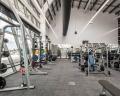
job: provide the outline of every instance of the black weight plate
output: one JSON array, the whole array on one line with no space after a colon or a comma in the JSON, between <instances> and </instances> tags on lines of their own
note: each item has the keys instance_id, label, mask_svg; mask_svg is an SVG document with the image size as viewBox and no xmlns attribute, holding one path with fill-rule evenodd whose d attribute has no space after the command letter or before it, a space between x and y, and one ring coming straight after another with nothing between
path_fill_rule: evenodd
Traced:
<instances>
[{"instance_id":1,"label":"black weight plate","mask_svg":"<svg viewBox=\"0 0 120 96\"><path fill-rule=\"evenodd\" d=\"M4 39L4 43L8 43L10 41L8 39Z\"/></svg>"},{"instance_id":2,"label":"black weight plate","mask_svg":"<svg viewBox=\"0 0 120 96\"><path fill-rule=\"evenodd\" d=\"M7 70L7 65L3 63L1 63L0 66L0 73L2 74L6 72Z\"/></svg>"},{"instance_id":3,"label":"black weight plate","mask_svg":"<svg viewBox=\"0 0 120 96\"><path fill-rule=\"evenodd\" d=\"M1 77L0 78L0 89L2 89L6 86L6 82L5 78Z\"/></svg>"},{"instance_id":4,"label":"black weight plate","mask_svg":"<svg viewBox=\"0 0 120 96\"><path fill-rule=\"evenodd\" d=\"M4 51L2 55L5 57L9 57L10 54L9 51Z\"/></svg>"}]
</instances>

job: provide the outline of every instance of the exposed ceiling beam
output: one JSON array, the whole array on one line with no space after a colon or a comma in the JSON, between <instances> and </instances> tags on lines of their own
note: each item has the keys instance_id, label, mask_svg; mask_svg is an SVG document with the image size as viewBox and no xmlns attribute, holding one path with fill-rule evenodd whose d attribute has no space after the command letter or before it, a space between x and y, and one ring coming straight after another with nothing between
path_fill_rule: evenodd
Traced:
<instances>
[{"instance_id":1,"label":"exposed ceiling beam","mask_svg":"<svg viewBox=\"0 0 120 96\"><path fill-rule=\"evenodd\" d=\"M92 0L88 0L84 8L85 10L86 12Z\"/></svg>"},{"instance_id":2,"label":"exposed ceiling beam","mask_svg":"<svg viewBox=\"0 0 120 96\"><path fill-rule=\"evenodd\" d=\"M47 1L49 0L46 0L46 1L48 5L48 12L50 16L51 20L54 20L54 18L51 11L49 2Z\"/></svg>"},{"instance_id":3,"label":"exposed ceiling beam","mask_svg":"<svg viewBox=\"0 0 120 96\"><path fill-rule=\"evenodd\" d=\"M120 10L116 12L115 15L119 15L120 14Z\"/></svg>"},{"instance_id":4,"label":"exposed ceiling beam","mask_svg":"<svg viewBox=\"0 0 120 96\"><path fill-rule=\"evenodd\" d=\"M92 8L91 6L90 11L92 11L97 3L98 1L99 0L95 0L95 3L94 1Z\"/></svg>"},{"instance_id":5,"label":"exposed ceiling beam","mask_svg":"<svg viewBox=\"0 0 120 96\"><path fill-rule=\"evenodd\" d=\"M81 4L82 0L79 1L78 9L79 9Z\"/></svg>"},{"instance_id":6,"label":"exposed ceiling beam","mask_svg":"<svg viewBox=\"0 0 120 96\"><path fill-rule=\"evenodd\" d=\"M84 32L91 22L93 22L93 21L96 17L106 5L110 0L105 0L104 4L101 6L101 7L93 16L83 28L80 33L79 35L80 35Z\"/></svg>"},{"instance_id":7,"label":"exposed ceiling beam","mask_svg":"<svg viewBox=\"0 0 120 96\"><path fill-rule=\"evenodd\" d=\"M53 13L55 14L53 15L56 15L55 10L53 4L53 2L51 5Z\"/></svg>"},{"instance_id":8,"label":"exposed ceiling beam","mask_svg":"<svg viewBox=\"0 0 120 96\"><path fill-rule=\"evenodd\" d=\"M48 8L49 17L50 15L51 20L53 20L52 14Z\"/></svg>"},{"instance_id":9,"label":"exposed ceiling beam","mask_svg":"<svg viewBox=\"0 0 120 96\"><path fill-rule=\"evenodd\" d=\"M74 6L74 1L76 0L72 0L72 9Z\"/></svg>"},{"instance_id":10,"label":"exposed ceiling beam","mask_svg":"<svg viewBox=\"0 0 120 96\"><path fill-rule=\"evenodd\" d=\"M57 11L59 10L58 4L57 0L55 0L55 3Z\"/></svg>"},{"instance_id":11,"label":"exposed ceiling beam","mask_svg":"<svg viewBox=\"0 0 120 96\"><path fill-rule=\"evenodd\" d=\"M85 10L88 5L90 0L89 0L87 1L86 2L86 3L84 7Z\"/></svg>"},{"instance_id":12,"label":"exposed ceiling beam","mask_svg":"<svg viewBox=\"0 0 120 96\"><path fill-rule=\"evenodd\" d=\"M51 17L49 15L45 17L47 18L47 19L50 23Z\"/></svg>"},{"instance_id":13,"label":"exposed ceiling beam","mask_svg":"<svg viewBox=\"0 0 120 96\"><path fill-rule=\"evenodd\" d=\"M98 0L97 6L98 4L99 6L103 4L104 2L102 4L98 1L100 0ZM82 1L82 3L86 4L86 1ZM108 6L108 5L109 4L105 5ZM113 7L115 6L110 6ZM78 0L78 2L79 2L79 1Z\"/></svg>"},{"instance_id":14,"label":"exposed ceiling beam","mask_svg":"<svg viewBox=\"0 0 120 96\"><path fill-rule=\"evenodd\" d=\"M98 11L103 5L106 1L107 0L104 0L104 1L97 10Z\"/></svg>"},{"instance_id":15,"label":"exposed ceiling beam","mask_svg":"<svg viewBox=\"0 0 120 96\"><path fill-rule=\"evenodd\" d=\"M47 0L48 2L45 2L45 4L43 6L42 9L46 13L48 11L49 6L51 6L51 4L52 4L53 0ZM49 2L49 6L48 5L47 3ZM41 0L38 0L41 1ZM43 0L42 1L43 1Z\"/></svg>"},{"instance_id":16,"label":"exposed ceiling beam","mask_svg":"<svg viewBox=\"0 0 120 96\"><path fill-rule=\"evenodd\" d=\"M39 0L36 0L40 7L42 8L42 5Z\"/></svg>"},{"instance_id":17,"label":"exposed ceiling beam","mask_svg":"<svg viewBox=\"0 0 120 96\"><path fill-rule=\"evenodd\" d=\"M104 12L106 12L109 8L109 7L113 5L117 0L113 0L103 11Z\"/></svg>"},{"instance_id":18,"label":"exposed ceiling beam","mask_svg":"<svg viewBox=\"0 0 120 96\"><path fill-rule=\"evenodd\" d=\"M43 0L43 4L44 3L48 0Z\"/></svg>"},{"instance_id":19,"label":"exposed ceiling beam","mask_svg":"<svg viewBox=\"0 0 120 96\"><path fill-rule=\"evenodd\" d=\"M61 0L58 0L59 5L61 8Z\"/></svg>"},{"instance_id":20,"label":"exposed ceiling beam","mask_svg":"<svg viewBox=\"0 0 120 96\"><path fill-rule=\"evenodd\" d=\"M120 7L120 3L112 9L109 13L111 13L116 10L116 9Z\"/></svg>"},{"instance_id":21,"label":"exposed ceiling beam","mask_svg":"<svg viewBox=\"0 0 120 96\"><path fill-rule=\"evenodd\" d=\"M49 29L49 25L46 23L47 28Z\"/></svg>"}]
</instances>

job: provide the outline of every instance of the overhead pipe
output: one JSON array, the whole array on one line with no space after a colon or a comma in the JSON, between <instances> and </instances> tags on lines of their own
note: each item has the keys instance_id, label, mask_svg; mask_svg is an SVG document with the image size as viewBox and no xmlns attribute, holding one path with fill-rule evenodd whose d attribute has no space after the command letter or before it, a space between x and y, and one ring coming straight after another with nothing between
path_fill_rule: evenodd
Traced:
<instances>
[{"instance_id":1,"label":"overhead pipe","mask_svg":"<svg viewBox=\"0 0 120 96\"><path fill-rule=\"evenodd\" d=\"M106 5L110 0L106 0L106 1L101 7L94 15L90 20L84 27L80 33L81 35L83 33L91 22L93 22L93 21L95 18L101 11Z\"/></svg>"},{"instance_id":2,"label":"overhead pipe","mask_svg":"<svg viewBox=\"0 0 120 96\"><path fill-rule=\"evenodd\" d=\"M63 36L66 36L67 34L69 23L71 10L71 4L72 0L62 0L63 2L62 1L63 7Z\"/></svg>"}]
</instances>

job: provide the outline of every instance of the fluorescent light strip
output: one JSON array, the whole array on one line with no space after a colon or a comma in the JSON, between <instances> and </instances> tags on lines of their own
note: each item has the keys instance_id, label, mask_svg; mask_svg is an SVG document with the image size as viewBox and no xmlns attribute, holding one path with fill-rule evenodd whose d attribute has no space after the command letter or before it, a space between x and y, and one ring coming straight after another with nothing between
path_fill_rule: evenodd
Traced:
<instances>
[{"instance_id":1,"label":"fluorescent light strip","mask_svg":"<svg viewBox=\"0 0 120 96\"><path fill-rule=\"evenodd\" d=\"M102 6L94 15L86 25L82 30L80 33L81 35L83 33L91 22L93 22L93 21L95 18L105 6L110 0L107 0Z\"/></svg>"},{"instance_id":2,"label":"fluorescent light strip","mask_svg":"<svg viewBox=\"0 0 120 96\"><path fill-rule=\"evenodd\" d=\"M120 18L120 16L118 16L113 19L117 19Z\"/></svg>"},{"instance_id":3,"label":"fluorescent light strip","mask_svg":"<svg viewBox=\"0 0 120 96\"><path fill-rule=\"evenodd\" d=\"M105 36L119 29L120 29L120 27L116 28L111 30L112 31L104 32L106 33L101 36L97 37L98 38L104 37Z\"/></svg>"}]
</instances>

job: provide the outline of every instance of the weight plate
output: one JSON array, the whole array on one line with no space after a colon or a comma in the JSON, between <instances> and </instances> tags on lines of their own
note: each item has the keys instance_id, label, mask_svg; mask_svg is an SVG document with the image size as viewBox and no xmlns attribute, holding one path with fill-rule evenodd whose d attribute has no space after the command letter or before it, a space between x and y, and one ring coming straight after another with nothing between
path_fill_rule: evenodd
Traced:
<instances>
[{"instance_id":1,"label":"weight plate","mask_svg":"<svg viewBox=\"0 0 120 96\"><path fill-rule=\"evenodd\" d=\"M2 55L5 57L9 57L10 54L9 51L4 51Z\"/></svg>"},{"instance_id":2,"label":"weight plate","mask_svg":"<svg viewBox=\"0 0 120 96\"><path fill-rule=\"evenodd\" d=\"M34 55L32 59L34 60L32 61L37 61L38 60L38 56L36 55Z\"/></svg>"},{"instance_id":3,"label":"weight plate","mask_svg":"<svg viewBox=\"0 0 120 96\"><path fill-rule=\"evenodd\" d=\"M39 54L39 50L34 50L34 54L36 55Z\"/></svg>"},{"instance_id":4,"label":"weight plate","mask_svg":"<svg viewBox=\"0 0 120 96\"><path fill-rule=\"evenodd\" d=\"M2 89L6 86L6 82L5 78L1 77L0 78L0 89Z\"/></svg>"},{"instance_id":5,"label":"weight plate","mask_svg":"<svg viewBox=\"0 0 120 96\"><path fill-rule=\"evenodd\" d=\"M4 43L8 43L9 41L9 40L5 38L4 41Z\"/></svg>"},{"instance_id":6,"label":"weight plate","mask_svg":"<svg viewBox=\"0 0 120 96\"><path fill-rule=\"evenodd\" d=\"M3 63L1 63L0 66L0 73L2 74L6 72L7 70L7 65Z\"/></svg>"}]
</instances>

